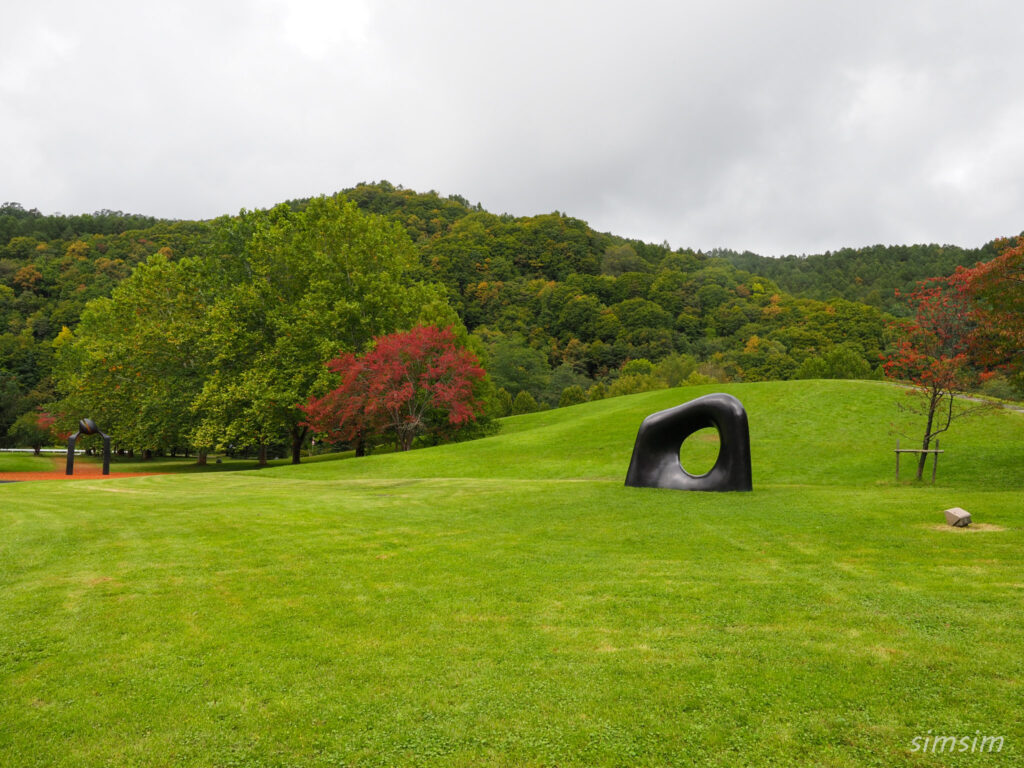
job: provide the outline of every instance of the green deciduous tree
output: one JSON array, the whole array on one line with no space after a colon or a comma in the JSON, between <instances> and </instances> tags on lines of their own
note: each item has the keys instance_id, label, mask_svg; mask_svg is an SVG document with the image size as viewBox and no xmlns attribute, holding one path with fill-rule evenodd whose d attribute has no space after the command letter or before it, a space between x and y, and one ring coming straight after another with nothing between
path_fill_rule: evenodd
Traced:
<instances>
[{"instance_id":1,"label":"green deciduous tree","mask_svg":"<svg viewBox=\"0 0 1024 768\"><path fill-rule=\"evenodd\" d=\"M118 285L109 298L96 299L87 306L78 329L73 333L65 328L53 343L57 352L56 374L64 396L61 408L69 430L79 417L90 416L119 444L143 450L184 448L193 443L194 416L191 407L209 372L209 362L202 349L204 316L216 287L211 282L207 265L195 258L172 263L165 254L156 254Z\"/></svg>"},{"instance_id":2,"label":"green deciduous tree","mask_svg":"<svg viewBox=\"0 0 1024 768\"><path fill-rule=\"evenodd\" d=\"M523 339L515 335L499 336L490 347L486 369L497 387L506 389L510 392L528 391L535 402L545 396L552 373L546 353L527 345Z\"/></svg>"},{"instance_id":3,"label":"green deciduous tree","mask_svg":"<svg viewBox=\"0 0 1024 768\"><path fill-rule=\"evenodd\" d=\"M439 290L412 279L418 263L408 236L396 225L360 212L355 204L334 198L315 198L299 213L284 205L271 210L244 213L238 219L225 222L221 262L226 288L209 309L205 331L212 371L193 406L201 420L195 434L200 442L219 445L255 440L263 460L267 444L272 438L287 435L293 463L298 463L307 428L299 404L328 383L324 362L341 351L359 351L374 337L412 326L432 304L443 303Z\"/></svg>"},{"instance_id":4,"label":"green deciduous tree","mask_svg":"<svg viewBox=\"0 0 1024 768\"><path fill-rule=\"evenodd\" d=\"M27 412L19 416L9 430L8 435L16 445L27 446L32 448L35 455L40 455L42 446L51 444L56 441L57 437L53 430L56 419L49 414L41 412Z\"/></svg>"},{"instance_id":5,"label":"green deciduous tree","mask_svg":"<svg viewBox=\"0 0 1024 768\"><path fill-rule=\"evenodd\" d=\"M415 280L417 261L407 234L398 226L360 212L354 204L333 198L316 198L297 211L282 205L268 211L248 212L216 223L217 238L203 257L172 262L160 253L136 270L109 298L91 303L76 334L60 340L61 382L69 414L94 415L117 440L138 447L192 444L200 446L257 445L263 463L269 445L287 441L296 463L307 431L298 405L328 384L324 363L340 351L360 351L373 337L414 325L423 314L432 320L449 317L440 290Z\"/></svg>"}]
</instances>

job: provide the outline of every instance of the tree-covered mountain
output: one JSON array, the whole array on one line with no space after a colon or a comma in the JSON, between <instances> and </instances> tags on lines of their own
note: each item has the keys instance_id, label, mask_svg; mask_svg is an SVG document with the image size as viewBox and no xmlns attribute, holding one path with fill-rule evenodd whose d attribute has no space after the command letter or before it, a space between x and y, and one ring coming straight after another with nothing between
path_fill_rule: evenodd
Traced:
<instances>
[{"instance_id":1,"label":"tree-covered mountain","mask_svg":"<svg viewBox=\"0 0 1024 768\"><path fill-rule=\"evenodd\" d=\"M462 322L496 386L495 414L530 407L530 400L551 406L605 393L622 393L697 377L736 380L875 376L887 341L887 304L864 288L882 292L880 272L903 285L945 270L954 262L973 263L984 256L930 246L866 249L778 262L748 254L674 249L595 231L583 221L559 212L523 217L493 214L461 197L418 192L379 181L339 192L365 212L401 225L418 260L412 279L437 285ZM51 375L55 340L64 327L74 330L88 301L107 296L140 263L156 255L172 263L186 257L217 258L238 218L228 217L209 222L167 221L109 211L81 217L47 216L7 203L0 214L0 440L18 415L55 400ZM292 200L286 204L297 213L306 210L310 200ZM823 265L835 263L836 279Z\"/></svg>"}]
</instances>

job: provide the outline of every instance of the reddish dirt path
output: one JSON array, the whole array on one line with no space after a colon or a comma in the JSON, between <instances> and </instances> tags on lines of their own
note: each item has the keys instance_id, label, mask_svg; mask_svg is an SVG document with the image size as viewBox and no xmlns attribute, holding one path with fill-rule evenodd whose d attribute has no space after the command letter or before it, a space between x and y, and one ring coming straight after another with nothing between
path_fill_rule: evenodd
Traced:
<instances>
[{"instance_id":1,"label":"reddish dirt path","mask_svg":"<svg viewBox=\"0 0 1024 768\"><path fill-rule=\"evenodd\" d=\"M74 467L74 476L65 475L66 457L53 458L55 470L47 472L0 472L0 482L47 480L81 480L110 479L168 474L157 472L118 472L112 468L110 475L103 476L102 471L102 465L76 460Z\"/></svg>"}]
</instances>

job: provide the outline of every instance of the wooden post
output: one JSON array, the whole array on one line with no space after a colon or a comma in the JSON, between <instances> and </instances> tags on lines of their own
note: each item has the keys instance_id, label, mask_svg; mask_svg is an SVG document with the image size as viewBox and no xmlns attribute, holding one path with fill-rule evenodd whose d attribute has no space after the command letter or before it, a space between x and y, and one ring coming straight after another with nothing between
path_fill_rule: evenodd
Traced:
<instances>
[{"instance_id":1,"label":"wooden post","mask_svg":"<svg viewBox=\"0 0 1024 768\"><path fill-rule=\"evenodd\" d=\"M899 437L897 440L897 448L895 453L896 459L895 481L898 485L899 479L900 447Z\"/></svg>"}]
</instances>

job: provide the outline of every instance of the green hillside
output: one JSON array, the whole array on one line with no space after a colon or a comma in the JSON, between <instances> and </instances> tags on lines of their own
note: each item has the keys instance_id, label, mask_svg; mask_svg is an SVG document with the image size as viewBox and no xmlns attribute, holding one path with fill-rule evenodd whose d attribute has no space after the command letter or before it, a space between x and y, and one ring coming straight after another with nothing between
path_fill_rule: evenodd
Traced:
<instances>
[{"instance_id":1,"label":"green hillside","mask_svg":"<svg viewBox=\"0 0 1024 768\"><path fill-rule=\"evenodd\" d=\"M312 464L291 469L289 479L443 477L571 478L616 481L624 478L637 428L645 415L718 390L738 396L748 410L754 461L754 480L757 487L815 484L852 486L890 481L896 437L889 429L897 416L895 405L905 389L887 382L818 381L814 382L767 382L739 385L713 385L652 392L504 419L500 435L468 444L455 444L399 455L372 456L358 462ZM998 488L1024 488L1024 464L1005 461L1008 445L1024 448L1024 419L998 412L959 423L942 442L950 455L940 460L939 480L959 487Z\"/></svg>"},{"instance_id":2,"label":"green hillside","mask_svg":"<svg viewBox=\"0 0 1024 768\"><path fill-rule=\"evenodd\" d=\"M718 386L744 402L750 419L755 491L747 494L687 493L622 486L636 430L643 416L713 390L696 388L652 392L507 419L497 436L412 452L257 471L0 485L0 764L25 766L544 765L975 765L978 754L921 756L912 739L929 734L1002 736L1004 749L985 764L1014 765L1024 747L1020 552L1024 537L1024 413L997 410L963 422L948 435L935 487L893 482L890 425L899 388L876 382L770 382ZM941 510L955 504L973 512L977 525L965 531L943 526Z\"/></svg>"}]
</instances>

